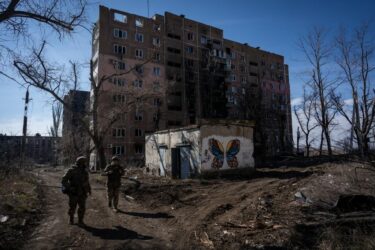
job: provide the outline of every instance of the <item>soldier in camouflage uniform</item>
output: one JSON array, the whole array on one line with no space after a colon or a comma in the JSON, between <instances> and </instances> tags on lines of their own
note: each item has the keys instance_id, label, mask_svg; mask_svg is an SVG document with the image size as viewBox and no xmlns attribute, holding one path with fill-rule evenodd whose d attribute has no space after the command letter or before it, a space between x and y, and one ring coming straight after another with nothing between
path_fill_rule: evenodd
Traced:
<instances>
[{"instance_id":1,"label":"soldier in camouflage uniform","mask_svg":"<svg viewBox=\"0 0 375 250\"><path fill-rule=\"evenodd\" d=\"M88 194L91 195L91 189L89 181L89 176L86 170L86 158L82 156L77 158L75 165L70 168L62 178L62 186L66 193L69 197L69 209L68 213L70 218L70 224L74 224L74 215L78 204L78 222L80 225L84 225L83 219L84 219L86 199Z\"/></svg>"},{"instance_id":2,"label":"soldier in camouflage uniform","mask_svg":"<svg viewBox=\"0 0 375 250\"><path fill-rule=\"evenodd\" d=\"M118 211L118 205L119 195L121 184L121 178L124 174L124 170L120 164L119 159L118 157L114 156L111 160L111 164L107 165L104 171L104 175L108 176L107 181L107 189L108 203L109 207L113 207L116 212Z\"/></svg>"}]
</instances>

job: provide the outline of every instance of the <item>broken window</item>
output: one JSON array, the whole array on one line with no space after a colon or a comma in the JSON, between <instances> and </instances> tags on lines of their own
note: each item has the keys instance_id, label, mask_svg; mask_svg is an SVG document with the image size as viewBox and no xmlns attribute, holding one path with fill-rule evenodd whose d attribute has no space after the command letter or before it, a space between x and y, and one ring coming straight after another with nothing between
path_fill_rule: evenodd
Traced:
<instances>
[{"instance_id":1,"label":"broken window","mask_svg":"<svg viewBox=\"0 0 375 250\"><path fill-rule=\"evenodd\" d=\"M191 46L187 46L185 49L187 53L192 54L194 52L194 48Z\"/></svg>"},{"instance_id":2,"label":"broken window","mask_svg":"<svg viewBox=\"0 0 375 250\"><path fill-rule=\"evenodd\" d=\"M174 62L170 61L169 62L168 60L167 65L173 67L181 68L181 63Z\"/></svg>"},{"instance_id":3,"label":"broken window","mask_svg":"<svg viewBox=\"0 0 375 250\"><path fill-rule=\"evenodd\" d=\"M117 78L115 76L112 80L113 84L121 87L124 87L126 82L125 79L121 78Z\"/></svg>"},{"instance_id":4,"label":"broken window","mask_svg":"<svg viewBox=\"0 0 375 250\"><path fill-rule=\"evenodd\" d=\"M158 37L153 37L153 45L156 46L160 46L160 38Z\"/></svg>"},{"instance_id":5,"label":"broken window","mask_svg":"<svg viewBox=\"0 0 375 250\"><path fill-rule=\"evenodd\" d=\"M187 39L190 41L194 41L194 33L188 32L187 35Z\"/></svg>"},{"instance_id":6,"label":"broken window","mask_svg":"<svg viewBox=\"0 0 375 250\"><path fill-rule=\"evenodd\" d=\"M138 74L143 74L144 72L144 67L141 65L136 65L135 70Z\"/></svg>"},{"instance_id":7,"label":"broken window","mask_svg":"<svg viewBox=\"0 0 375 250\"><path fill-rule=\"evenodd\" d=\"M176 48L169 47L168 46L167 51L175 54L180 54L181 52L181 50Z\"/></svg>"},{"instance_id":8,"label":"broken window","mask_svg":"<svg viewBox=\"0 0 375 250\"><path fill-rule=\"evenodd\" d=\"M138 27L142 28L144 25L144 23L142 19L138 18L137 18L135 22L136 27Z\"/></svg>"},{"instance_id":9,"label":"broken window","mask_svg":"<svg viewBox=\"0 0 375 250\"><path fill-rule=\"evenodd\" d=\"M159 107L161 105L161 101L160 98L154 98L153 101L154 106Z\"/></svg>"},{"instance_id":10,"label":"broken window","mask_svg":"<svg viewBox=\"0 0 375 250\"><path fill-rule=\"evenodd\" d=\"M115 155L124 155L125 151L125 147L122 145L115 145L117 146L112 146L112 154Z\"/></svg>"},{"instance_id":11,"label":"broken window","mask_svg":"<svg viewBox=\"0 0 375 250\"><path fill-rule=\"evenodd\" d=\"M144 38L144 37L142 33L136 33L135 36L135 40L138 42L142 42L143 44Z\"/></svg>"},{"instance_id":12,"label":"broken window","mask_svg":"<svg viewBox=\"0 0 375 250\"><path fill-rule=\"evenodd\" d=\"M143 58L143 50L141 49L136 49L135 53L135 57L138 58Z\"/></svg>"},{"instance_id":13,"label":"broken window","mask_svg":"<svg viewBox=\"0 0 375 250\"><path fill-rule=\"evenodd\" d=\"M157 76L160 76L161 75L161 71L159 67L154 67L153 70L153 74Z\"/></svg>"},{"instance_id":14,"label":"broken window","mask_svg":"<svg viewBox=\"0 0 375 250\"><path fill-rule=\"evenodd\" d=\"M113 61L114 68L120 70L125 70L125 63L120 61Z\"/></svg>"},{"instance_id":15,"label":"broken window","mask_svg":"<svg viewBox=\"0 0 375 250\"><path fill-rule=\"evenodd\" d=\"M160 59L161 57L159 52L155 52L154 55L154 60L159 61L160 61Z\"/></svg>"},{"instance_id":16,"label":"broken window","mask_svg":"<svg viewBox=\"0 0 375 250\"><path fill-rule=\"evenodd\" d=\"M137 79L133 81L133 86L137 88L142 88L143 82L142 80Z\"/></svg>"},{"instance_id":17,"label":"broken window","mask_svg":"<svg viewBox=\"0 0 375 250\"><path fill-rule=\"evenodd\" d=\"M119 22L126 23L127 23L127 16L123 14L119 13L116 13L115 11L114 16L114 20Z\"/></svg>"},{"instance_id":18,"label":"broken window","mask_svg":"<svg viewBox=\"0 0 375 250\"><path fill-rule=\"evenodd\" d=\"M126 54L126 48L127 47L123 46L117 44L114 44L113 47L113 52L116 54Z\"/></svg>"},{"instance_id":19,"label":"broken window","mask_svg":"<svg viewBox=\"0 0 375 250\"><path fill-rule=\"evenodd\" d=\"M141 129L137 128L135 130L135 136L138 137L142 136L142 134L143 134Z\"/></svg>"},{"instance_id":20,"label":"broken window","mask_svg":"<svg viewBox=\"0 0 375 250\"><path fill-rule=\"evenodd\" d=\"M119 38L126 39L127 37L127 31L116 28L113 30L113 34L115 38Z\"/></svg>"},{"instance_id":21,"label":"broken window","mask_svg":"<svg viewBox=\"0 0 375 250\"><path fill-rule=\"evenodd\" d=\"M207 44L207 37L204 35L202 35L201 38L201 44Z\"/></svg>"},{"instance_id":22,"label":"broken window","mask_svg":"<svg viewBox=\"0 0 375 250\"><path fill-rule=\"evenodd\" d=\"M157 32L161 30L161 28L160 24L153 24L153 30Z\"/></svg>"},{"instance_id":23,"label":"broken window","mask_svg":"<svg viewBox=\"0 0 375 250\"><path fill-rule=\"evenodd\" d=\"M174 39L181 40L181 36L177 35L178 34L168 33L167 36Z\"/></svg>"},{"instance_id":24,"label":"broken window","mask_svg":"<svg viewBox=\"0 0 375 250\"><path fill-rule=\"evenodd\" d=\"M125 137L125 128L113 128L112 133L113 137Z\"/></svg>"},{"instance_id":25,"label":"broken window","mask_svg":"<svg viewBox=\"0 0 375 250\"><path fill-rule=\"evenodd\" d=\"M141 144L136 144L134 145L135 149L135 153L138 154L142 154L143 152L143 145Z\"/></svg>"},{"instance_id":26,"label":"broken window","mask_svg":"<svg viewBox=\"0 0 375 250\"><path fill-rule=\"evenodd\" d=\"M143 113L142 112L138 112L138 110L135 114L135 120L138 121L142 121L143 119Z\"/></svg>"}]
</instances>

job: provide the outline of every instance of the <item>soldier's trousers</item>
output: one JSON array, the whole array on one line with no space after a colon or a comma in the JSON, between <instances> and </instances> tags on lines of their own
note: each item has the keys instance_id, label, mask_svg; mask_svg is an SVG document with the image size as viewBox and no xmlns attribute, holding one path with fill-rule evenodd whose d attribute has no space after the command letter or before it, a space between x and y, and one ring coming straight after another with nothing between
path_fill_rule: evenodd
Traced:
<instances>
[{"instance_id":1,"label":"soldier's trousers","mask_svg":"<svg viewBox=\"0 0 375 250\"><path fill-rule=\"evenodd\" d=\"M86 198L88 197L83 196L69 195L69 209L68 213L71 218L75 214L77 206L78 206L78 216L79 220L83 220L85 212L85 208Z\"/></svg>"},{"instance_id":2,"label":"soldier's trousers","mask_svg":"<svg viewBox=\"0 0 375 250\"><path fill-rule=\"evenodd\" d=\"M107 195L109 204L113 204L113 207L116 208L117 208L118 204L120 189L120 187L107 186Z\"/></svg>"}]
</instances>

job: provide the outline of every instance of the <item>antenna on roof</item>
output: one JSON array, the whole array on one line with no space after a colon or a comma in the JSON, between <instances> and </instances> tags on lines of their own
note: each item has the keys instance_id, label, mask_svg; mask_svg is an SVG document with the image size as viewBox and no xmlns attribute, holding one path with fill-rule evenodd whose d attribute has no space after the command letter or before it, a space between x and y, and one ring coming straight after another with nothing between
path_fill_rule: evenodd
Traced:
<instances>
[{"instance_id":1,"label":"antenna on roof","mask_svg":"<svg viewBox=\"0 0 375 250\"><path fill-rule=\"evenodd\" d=\"M150 17L149 12L149 7L150 9L149 4L149 0L147 0L147 7L148 15L148 19Z\"/></svg>"}]
</instances>

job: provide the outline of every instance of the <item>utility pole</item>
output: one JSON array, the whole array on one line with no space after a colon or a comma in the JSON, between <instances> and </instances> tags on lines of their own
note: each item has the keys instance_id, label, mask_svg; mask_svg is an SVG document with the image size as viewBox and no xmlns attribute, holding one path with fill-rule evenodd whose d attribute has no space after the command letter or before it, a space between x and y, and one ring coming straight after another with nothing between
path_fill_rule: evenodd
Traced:
<instances>
[{"instance_id":1,"label":"utility pole","mask_svg":"<svg viewBox=\"0 0 375 250\"><path fill-rule=\"evenodd\" d=\"M25 149L27 130L27 120L28 104L30 99L29 98L29 86L28 86L26 91L25 100L24 114L23 123L23 133L21 143L21 156L20 167L24 167L23 166L25 155Z\"/></svg>"},{"instance_id":2,"label":"utility pole","mask_svg":"<svg viewBox=\"0 0 375 250\"><path fill-rule=\"evenodd\" d=\"M150 17L149 12L150 7L149 4L149 0L147 0L147 7L148 15L148 19Z\"/></svg>"}]
</instances>

